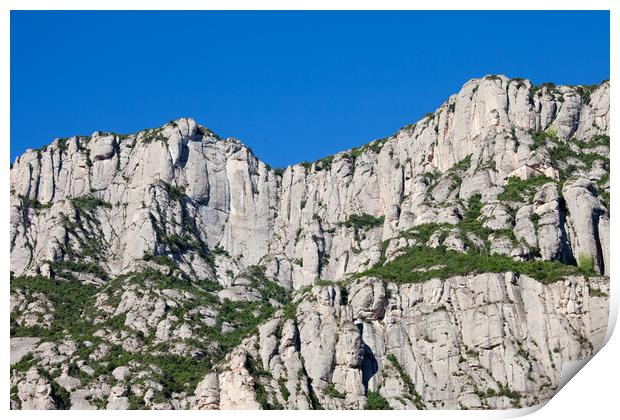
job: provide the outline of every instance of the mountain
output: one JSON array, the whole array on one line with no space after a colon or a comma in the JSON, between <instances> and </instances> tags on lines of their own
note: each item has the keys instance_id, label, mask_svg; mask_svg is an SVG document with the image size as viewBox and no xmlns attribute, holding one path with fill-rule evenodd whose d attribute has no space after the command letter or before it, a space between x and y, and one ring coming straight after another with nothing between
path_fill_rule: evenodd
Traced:
<instances>
[{"instance_id":1,"label":"mountain","mask_svg":"<svg viewBox=\"0 0 620 420\"><path fill-rule=\"evenodd\" d=\"M378 408L509 408L535 405L551 398L560 380L562 363L588 358L602 345L607 328L609 281L609 81L593 86L534 86L529 80L493 75L470 80L433 113L387 137L316 161L273 170L237 139L223 138L187 117L129 135L101 132L56 140L40 150L28 149L11 167L11 403L13 409L88 408L215 408Z\"/></svg>"}]
</instances>

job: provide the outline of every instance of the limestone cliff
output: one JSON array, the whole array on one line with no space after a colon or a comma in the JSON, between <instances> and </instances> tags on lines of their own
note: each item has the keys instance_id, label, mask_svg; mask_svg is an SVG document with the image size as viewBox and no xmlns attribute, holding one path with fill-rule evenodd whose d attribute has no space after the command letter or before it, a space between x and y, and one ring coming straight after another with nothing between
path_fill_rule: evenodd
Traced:
<instances>
[{"instance_id":1,"label":"limestone cliff","mask_svg":"<svg viewBox=\"0 0 620 420\"><path fill-rule=\"evenodd\" d=\"M318 404L327 409L363 409L372 403L372 393L381 395L393 409L512 408L538 404L550 398L558 386L561 363L586 358L602 344L607 324L607 298L589 291L608 288L605 280L569 277L548 287L533 279L508 273L454 277L444 281L437 279L421 284L386 284L375 278L366 278L346 286L316 286L300 295L296 311L290 318L281 313L259 328L259 332L229 354L217 373L209 374L197 387L192 408L251 408L263 405L303 410Z\"/></svg>"},{"instance_id":2,"label":"limestone cliff","mask_svg":"<svg viewBox=\"0 0 620 420\"><path fill-rule=\"evenodd\" d=\"M272 170L237 139L221 137L187 117L129 135L100 132L58 140L39 150L27 150L11 168L11 327L18 368L12 368L14 408L74 408L220 408L281 406L291 408L363 408L368 402L385 399L391 408L498 407L533 404L551 397L562 362L586 357L600 344L606 327L609 263L609 81L596 86L534 86L527 80L494 75L469 81L433 113L387 137L310 163L306 162ZM127 386L125 369L142 379ZM371 307L361 309L353 302L360 294Z\"/></svg>"}]
</instances>

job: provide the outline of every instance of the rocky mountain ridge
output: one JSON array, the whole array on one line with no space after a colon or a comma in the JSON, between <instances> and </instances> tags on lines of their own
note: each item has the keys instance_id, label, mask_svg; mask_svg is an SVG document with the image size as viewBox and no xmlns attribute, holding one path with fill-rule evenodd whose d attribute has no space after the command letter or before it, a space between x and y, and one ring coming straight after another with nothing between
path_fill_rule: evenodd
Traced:
<instances>
[{"instance_id":1,"label":"rocky mountain ridge","mask_svg":"<svg viewBox=\"0 0 620 420\"><path fill-rule=\"evenodd\" d=\"M11 168L11 329L18 368L12 368L15 408L198 408L360 408L375 404L397 408L498 408L534 404L548 399L557 384L561 362L586 357L602 342L607 322L609 252L609 81L596 86L534 86L527 80L492 75L469 81L433 113L389 137L315 161L273 170L236 139L224 139L187 117L131 135L96 132L91 136L57 139L42 150L28 150ZM360 309L345 298L361 293L368 308ZM326 359L312 361L306 348L320 348ZM136 373L140 383L128 383L122 372Z\"/></svg>"}]
</instances>

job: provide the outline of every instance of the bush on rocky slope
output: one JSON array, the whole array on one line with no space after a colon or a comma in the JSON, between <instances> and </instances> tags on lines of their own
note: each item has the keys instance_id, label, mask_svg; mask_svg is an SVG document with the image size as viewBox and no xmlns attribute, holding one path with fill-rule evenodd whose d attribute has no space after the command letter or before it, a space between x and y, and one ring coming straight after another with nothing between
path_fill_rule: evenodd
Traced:
<instances>
[{"instance_id":1,"label":"bush on rocky slope","mask_svg":"<svg viewBox=\"0 0 620 420\"><path fill-rule=\"evenodd\" d=\"M347 227L352 227L356 229L364 230L374 228L382 225L384 221L384 217L375 217L371 215L365 213L363 214L356 214L350 215L348 219L344 222L340 224Z\"/></svg>"},{"instance_id":2,"label":"bush on rocky slope","mask_svg":"<svg viewBox=\"0 0 620 420\"><path fill-rule=\"evenodd\" d=\"M391 408L387 400L377 392L369 391L366 396L367 400L367 404L366 409L371 410L390 410Z\"/></svg>"},{"instance_id":3,"label":"bush on rocky slope","mask_svg":"<svg viewBox=\"0 0 620 420\"><path fill-rule=\"evenodd\" d=\"M526 180L516 177L510 177L507 183L504 187L504 191L497 196L498 200L513 202L525 202L530 203L535 193L537 188L549 182L554 182L553 180L545 176L536 176Z\"/></svg>"},{"instance_id":4,"label":"bush on rocky slope","mask_svg":"<svg viewBox=\"0 0 620 420\"><path fill-rule=\"evenodd\" d=\"M82 283L74 279L51 279L40 276L22 276L18 277L11 277L10 282L11 291L20 291L30 296L37 293L49 300L53 306L53 319L49 327L42 327L38 325L31 326L17 321L20 313L14 310L11 314L11 336L25 336L38 337L47 341L58 340L68 335L77 336L89 335L93 330L89 328L83 317L83 313L90 305L90 300L98 290L95 286Z\"/></svg>"},{"instance_id":5,"label":"bush on rocky slope","mask_svg":"<svg viewBox=\"0 0 620 420\"><path fill-rule=\"evenodd\" d=\"M417 283L436 278L446 278L461 275L489 272L495 273L514 272L528 275L544 283L549 283L560 279L564 276L582 274L595 275L594 271L585 271L581 268L560 263L556 261L516 261L512 258L500 255L490 255L486 253L463 253L447 249L442 246L435 248L424 246L415 246L408 249L404 254L383 265L379 264L370 269L354 276L356 277L373 276L398 283Z\"/></svg>"}]
</instances>

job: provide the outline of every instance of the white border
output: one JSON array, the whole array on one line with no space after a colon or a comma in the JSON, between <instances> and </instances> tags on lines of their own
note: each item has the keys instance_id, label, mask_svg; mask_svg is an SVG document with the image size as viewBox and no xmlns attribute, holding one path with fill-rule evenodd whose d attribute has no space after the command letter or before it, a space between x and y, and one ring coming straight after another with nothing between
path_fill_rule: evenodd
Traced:
<instances>
[{"instance_id":1,"label":"white border","mask_svg":"<svg viewBox=\"0 0 620 420\"><path fill-rule=\"evenodd\" d=\"M3 82L0 123L5 140L0 143L5 158L2 165L4 177L0 194L3 204L1 208L3 240L0 245L4 256L0 270L5 276L1 286L6 303L9 296L9 203L10 80L9 76L10 10L149 10L195 10L210 9L215 10L256 9L317 10L371 9L464 10L611 10L611 45L610 68L612 110L611 121L611 137L614 138L615 128L620 122L615 107L618 91L614 82L618 79L618 16L620 7L618 1L604 0L576 1L525 0L517 1L477 0L462 1L454 0L435 0L424 3L399 0L370 1L366 0L316 0L312 1L234 0L223 2L188 0L163 1L104 0L8 0L0 3L0 55L5 58L0 69ZM611 418L617 407L620 372L620 340L617 334L611 335L618 313L618 281L616 277L616 264L611 265L612 297L607 345L541 410L473 411L392 411L389 416L405 418L414 417L451 419L456 418L504 418L520 416L532 411L530 418L546 418L551 416L562 419ZM257 412L238 411L234 412L140 412L130 411L120 412L98 411L87 415L100 418L114 415L115 419L201 417L234 419L261 414ZM359 411L299 412L281 411L264 414L276 418L314 418L318 415L329 418L374 419L377 415L385 416L386 412ZM9 416L16 418L83 418L85 412L34 412L9 410L9 382L7 374L0 388L0 394ZM0 323L4 331L4 344L2 351L5 366L9 366L9 308L2 312ZM614 233L620 232L612 216L611 223L611 239L612 261L618 240ZM565 28L557 22L559 37L562 31L580 31L584 28ZM612 208L619 209L615 190L611 195ZM616 162L617 149L612 140L611 161ZM611 180L619 179L616 165L612 164ZM27 127L13 127L14 130L27 130Z\"/></svg>"}]
</instances>

